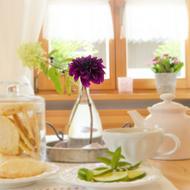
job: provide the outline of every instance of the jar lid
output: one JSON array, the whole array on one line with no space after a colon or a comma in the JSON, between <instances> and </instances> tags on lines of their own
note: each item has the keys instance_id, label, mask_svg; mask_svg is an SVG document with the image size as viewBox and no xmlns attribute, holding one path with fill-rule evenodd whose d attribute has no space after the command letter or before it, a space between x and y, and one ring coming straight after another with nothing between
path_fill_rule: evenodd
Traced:
<instances>
[{"instance_id":1,"label":"jar lid","mask_svg":"<svg viewBox=\"0 0 190 190\"><path fill-rule=\"evenodd\" d=\"M22 102L33 102L44 101L43 98L39 96L35 96L32 87L28 83L20 81L0 81L0 103L4 103L9 102L9 103Z\"/></svg>"},{"instance_id":2,"label":"jar lid","mask_svg":"<svg viewBox=\"0 0 190 190\"><path fill-rule=\"evenodd\" d=\"M177 103L171 100L175 99L175 95L174 95L170 93L164 93L166 94L162 94L160 97L163 101L154 105L148 109L151 111L149 112L154 111L160 111L164 112L162 111L179 112L185 112L187 109L187 107L179 103Z\"/></svg>"}]
</instances>

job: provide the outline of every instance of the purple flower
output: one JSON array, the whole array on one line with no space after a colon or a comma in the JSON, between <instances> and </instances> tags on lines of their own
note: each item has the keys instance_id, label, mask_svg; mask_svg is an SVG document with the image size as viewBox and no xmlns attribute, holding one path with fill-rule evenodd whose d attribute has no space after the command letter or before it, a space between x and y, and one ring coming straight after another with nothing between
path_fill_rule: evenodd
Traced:
<instances>
[{"instance_id":1,"label":"purple flower","mask_svg":"<svg viewBox=\"0 0 190 190\"><path fill-rule=\"evenodd\" d=\"M72 61L69 65L69 74L70 76L74 76L74 80L77 81L80 77L81 82L84 87L89 87L91 84L91 82L98 84L102 83L104 80L104 74L105 74L104 70L105 66L103 64L103 60L100 58L99 60L97 57L93 57L90 55L86 57L80 57L73 60Z\"/></svg>"},{"instance_id":2,"label":"purple flower","mask_svg":"<svg viewBox=\"0 0 190 190\"><path fill-rule=\"evenodd\" d=\"M152 60L152 64L154 65L158 63L156 60Z\"/></svg>"},{"instance_id":3,"label":"purple flower","mask_svg":"<svg viewBox=\"0 0 190 190\"><path fill-rule=\"evenodd\" d=\"M176 57L172 57L172 63L174 64L178 64L179 62L178 58Z\"/></svg>"},{"instance_id":4,"label":"purple flower","mask_svg":"<svg viewBox=\"0 0 190 190\"><path fill-rule=\"evenodd\" d=\"M152 61L153 66L154 65L159 63L160 59L159 55L158 57L157 55Z\"/></svg>"}]
</instances>

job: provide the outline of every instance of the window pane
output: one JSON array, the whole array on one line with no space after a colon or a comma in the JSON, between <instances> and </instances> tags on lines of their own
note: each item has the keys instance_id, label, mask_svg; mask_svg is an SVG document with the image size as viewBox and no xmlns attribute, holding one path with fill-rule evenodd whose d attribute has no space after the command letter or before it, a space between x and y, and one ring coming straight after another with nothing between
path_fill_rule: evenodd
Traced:
<instances>
[{"instance_id":1,"label":"window pane","mask_svg":"<svg viewBox=\"0 0 190 190\"><path fill-rule=\"evenodd\" d=\"M128 67L128 76L133 78L140 79L147 79L154 78L154 74L151 70L151 65L153 57L153 56L157 55L168 54L172 56L178 57L179 59L185 63L185 42L183 41L181 42L164 42L160 43L156 42L142 42L140 43L128 42L127 47L128 61L127 59ZM185 67L183 67L183 68L178 74L178 78L184 78L185 76Z\"/></svg>"},{"instance_id":2,"label":"window pane","mask_svg":"<svg viewBox=\"0 0 190 190\"><path fill-rule=\"evenodd\" d=\"M57 50L56 56L54 52L54 57L56 60L54 65L62 70L66 69L68 66L68 60L69 60L75 57L93 55L103 59L103 63L105 67L105 79L109 79L110 77L109 55L109 40L105 40L100 42L96 42L78 41L67 41L55 40L51 40L51 41L49 44L49 51L56 50Z\"/></svg>"},{"instance_id":3,"label":"window pane","mask_svg":"<svg viewBox=\"0 0 190 190\"><path fill-rule=\"evenodd\" d=\"M51 1L48 6L48 19L46 24L44 28L44 36L49 40L50 51L57 48L61 49L61 55L59 55L59 67L61 64L61 68L68 65L64 63L65 58L68 58L91 55L96 56L103 59L103 62L105 66L105 79L110 79L109 40L113 38L113 28L111 10L109 0L85 0L81 1L71 0L58 0L56 1Z\"/></svg>"},{"instance_id":4,"label":"window pane","mask_svg":"<svg viewBox=\"0 0 190 190\"><path fill-rule=\"evenodd\" d=\"M109 55L110 57L109 52L109 40L106 40L102 42L98 42L94 43L94 46L98 52L97 53L96 55L101 58L103 59L103 63L105 67L105 79L110 79L110 64Z\"/></svg>"},{"instance_id":5,"label":"window pane","mask_svg":"<svg viewBox=\"0 0 190 190\"><path fill-rule=\"evenodd\" d=\"M154 78L154 74L151 70L151 64L152 60L155 55L159 55L168 54L172 56L175 56L185 63L185 41L188 36L188 18L187 5L185 0L153 0L145 0L141 1L137 0L127 0L124 13L123 27L125 30L125 34L127 41L127 61L128 65L127 72L129 77L142 79L147 78ZM178 74L178 78L185 78L185 66Z\"/></svg>"}]
</instances>

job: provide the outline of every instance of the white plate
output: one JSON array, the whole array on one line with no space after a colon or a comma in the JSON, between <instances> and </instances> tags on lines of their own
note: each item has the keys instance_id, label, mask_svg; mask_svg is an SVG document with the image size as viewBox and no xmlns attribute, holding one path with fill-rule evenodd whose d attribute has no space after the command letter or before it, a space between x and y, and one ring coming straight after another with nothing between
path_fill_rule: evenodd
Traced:
<instances>
[{"instance_id":1,"label":"white plate","mask_svg":"<svg viewBox=\"0 0 190 190\"><path fill-rule=\"evenodd\" d=\"M30 185L36 182L52 175L53 175L59 171L59 166L56 165L51 163L46 163L47 167L47 170L44 172L42 174L31 177L22 178L12 179L4 179L0 178L0 189L4 189L6 186L6 188L10 188L14 187L14 188L18 187L22 187L25 186Z\"/></svg>"},{"instance_id":2,"label":"white plate","mask_svg":"<svg viewBox=\"0 0 190 190\"><path fill-rule=\"evenodd\" d=\"M84 164L86 165L82 165L75 167L71 168L63 172L61 176L62 179L65 183L77 186L85 187L88 189L92 189L103 190L107 189L108 190L117 190L140 186L143 185L156 181L161 175L158 169L154 169L156 168L142 166L141 169L146 172L147 175L143 178L134 181L126 182L114 182L110 183L94 182L87 182L79 179L77 176L78 169L83 167L88 168L94 168L98 166L100 166L100 164Z\"/></svg>"}]
</instances>

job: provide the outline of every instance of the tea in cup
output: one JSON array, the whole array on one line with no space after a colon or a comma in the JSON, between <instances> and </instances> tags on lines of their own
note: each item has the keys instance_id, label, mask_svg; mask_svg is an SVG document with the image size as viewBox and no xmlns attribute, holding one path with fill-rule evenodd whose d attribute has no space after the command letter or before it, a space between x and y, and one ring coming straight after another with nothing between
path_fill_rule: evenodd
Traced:
<instances>
[{"instance_id":1,"label":"tea in cup","mask_svg":"<svg viewBox=\"0 0 190 190\"><path fill-rule=\"evenodd\" d=\"M105 143L106 147L108 147L111 151L115 151L118 147L121 147L122 151L122 153L126 159L128 161L132 163L137 163L135 162L143 161L149 158L156 156L164 157L174 153L179 147L180 145L180 141L176 135L169 133L164 133L164 132L161 128L155 127L149 127L151 128L143 127L136 127L132 128L118 128L108 129L103 131L103 139ZM166 152L158 152L158 150L160 146L163 142L165 138L170 138L174 143L174 147L170 150Z\"/></svg>"}]
</instances>

